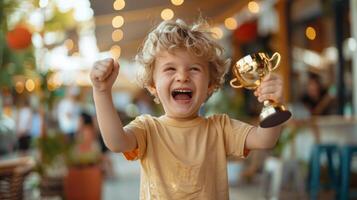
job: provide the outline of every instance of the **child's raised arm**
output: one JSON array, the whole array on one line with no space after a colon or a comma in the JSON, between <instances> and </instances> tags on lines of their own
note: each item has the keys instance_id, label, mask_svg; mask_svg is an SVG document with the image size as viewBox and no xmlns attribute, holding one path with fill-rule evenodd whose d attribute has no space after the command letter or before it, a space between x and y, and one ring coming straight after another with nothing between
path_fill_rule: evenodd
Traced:
<instances>
[{"instance_id":1,"label":"child's raised arm","mask_svg":"<svg viewBox=\"0 0 357 200\"><path fill-rule=\"evenodd\" d=\"M93 94L96 110L99 127L105 143L108 148L112 151L117 152L124 152L132 150L137 147L137 142L134 134L125 133L122 123L113 104L111 91L114 83L118 75L119 71L119 64L112 59L104 59L106 60L97 61L93 66L90 73L90 77L93 85Z\"/></svg>"},{"instance_id":2,"label":"child's raised arm","mask_svg":"<svg viewBox=\"0 0 357 200\"><path fill-rule=\"evenodd\" d=\"M246 148L251 150L254 149L268 149L273 148L276 144L280 136L282 128L282 125L277 125L279 126L268 128L262 128L260 127L252 129L250 133L248 134L245 145ZM270 73L269 75L265 76L260 85L254 93L254 95L258 97L258 102L263 102L266 100L270 100L274 102L282 104L284 100L283 99L283 82L282 77L274 73Z\"/></svg>"}]
</instances>

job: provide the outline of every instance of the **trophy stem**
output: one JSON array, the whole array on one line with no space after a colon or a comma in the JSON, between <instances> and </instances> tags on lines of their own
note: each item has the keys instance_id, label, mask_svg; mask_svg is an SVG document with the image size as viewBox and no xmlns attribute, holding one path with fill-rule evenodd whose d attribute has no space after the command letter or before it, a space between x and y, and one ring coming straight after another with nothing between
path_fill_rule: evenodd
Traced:
<instances>
[{"instance_id":1,"label":"trophy stem","mask_svg":"<svg viewBox=\"0 0 357 200\"><path fill-rule=\"evenodd\" d=\"M269 100L265 100L263 103L264 107L272 106L271 105L271 101Z\"/></svg>"},{"instance_id":2,"label":"trophy stem","mask_svg":"<svg viewBox=\"0 0 357 200\"><path fill-rule=\"evenodd\" d=\"M265 100L267 101L264 101L264 105L260 115L260 126L263 128L268 128L276 126L283 123L288 120L291 116L292 115L291 112L286 109L283 105L279 105L273 106L269 100Z\"/></svg>"}]
</instances>

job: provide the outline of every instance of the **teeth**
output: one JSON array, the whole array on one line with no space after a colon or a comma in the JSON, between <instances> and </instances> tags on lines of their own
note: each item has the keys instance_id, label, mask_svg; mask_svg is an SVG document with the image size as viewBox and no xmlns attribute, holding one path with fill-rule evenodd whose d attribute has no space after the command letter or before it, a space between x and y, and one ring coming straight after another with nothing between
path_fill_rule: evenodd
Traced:
<instances>
[{"instance_id":1,"label":"teeth","mask_svg":"<svg viewBox=\"0 0 357 200\"><path fill-rule=\"evenodd\" d=\"M176 89L172 91L171 95L174 97L179 94L185 94L190 96L191 98L192 96L192 92L193 94L192 90L188 89Z\"/></svg>"},{"instance_id":2,"label":"teeth","mask_svg":"<svg viewBox=\"0 0 357 200\"><path fill-rule=\"evenodd\" d=\"M176 92L191 92L191 90L173 90Z\"/></svg>"}]
</instances>

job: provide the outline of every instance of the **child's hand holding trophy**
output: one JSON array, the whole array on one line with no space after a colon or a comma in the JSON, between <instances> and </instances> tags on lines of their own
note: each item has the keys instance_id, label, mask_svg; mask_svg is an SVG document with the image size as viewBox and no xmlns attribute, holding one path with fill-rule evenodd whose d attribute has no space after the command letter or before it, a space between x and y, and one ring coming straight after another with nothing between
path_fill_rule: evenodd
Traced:
<instances>
[{"instance_id":1,"label":"child's hand holding trophy","mask_svg":"<svg viewBox=\"0 0 357 200\"><path fill-rule=\"evenodd\" d=\"M256 90L260 86L262 79L272 71L277 68L280 62L281 57L279 53L274 53L271 58L265 53L257 53L248 55L240 59L233 67L233 73L235 78L230 81L230 85L235 88L244 88L252 90ZM274 127L275 126L281 124L286 121L291 117L291 112L287 110L282 104L275 102L271 100L265 100L263 108L260 114L260 126L264 128ZM239 81L239 83L236 82Z\"/></svg>"}]
</instances>

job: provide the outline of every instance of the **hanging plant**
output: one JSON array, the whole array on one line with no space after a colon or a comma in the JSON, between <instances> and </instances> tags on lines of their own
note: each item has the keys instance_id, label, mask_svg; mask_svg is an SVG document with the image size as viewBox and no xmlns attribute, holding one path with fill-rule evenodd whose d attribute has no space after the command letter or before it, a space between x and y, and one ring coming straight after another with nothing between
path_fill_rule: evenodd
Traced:
<instances>
[{"instance_id":1,"label":"hanging plant","mask_svg":"<svg viewBox=\"0 0 357 200\"><path fill-rule=\"evenodd\" d=\"M14 26L17 27L13 29L8 33L9 27L14 27L9 21L16 24L20 22L28 12L24 11L18 14L18 20L14 21L9 20L20 7L20 5L27 2L31 2L32 0L25 1L21 0L0 0L0 88L13 88L14 84L11 77L15 76L13 75L23 74L25 69L28 65L35 66L35 60L32 47L30 49L31 39L31 34L28 29L24 25L20 26ZM15 51L21 49L21 51Z\"/></svg>"},{"instance_id":2,"label":"hanging plant","mask_svg":"<svg viewBox=\"0 0 357 200\"><path fill-rule=\"evenodd\" d=\"M8 32L7 31L6 37L7 43L9 47L10 48L14 50L20 50L28 48L31 44L31 34L27 27L23 26L24 25L20 25L18 26L17 26L12 30Z\"/></svg>"}]
</instances>

